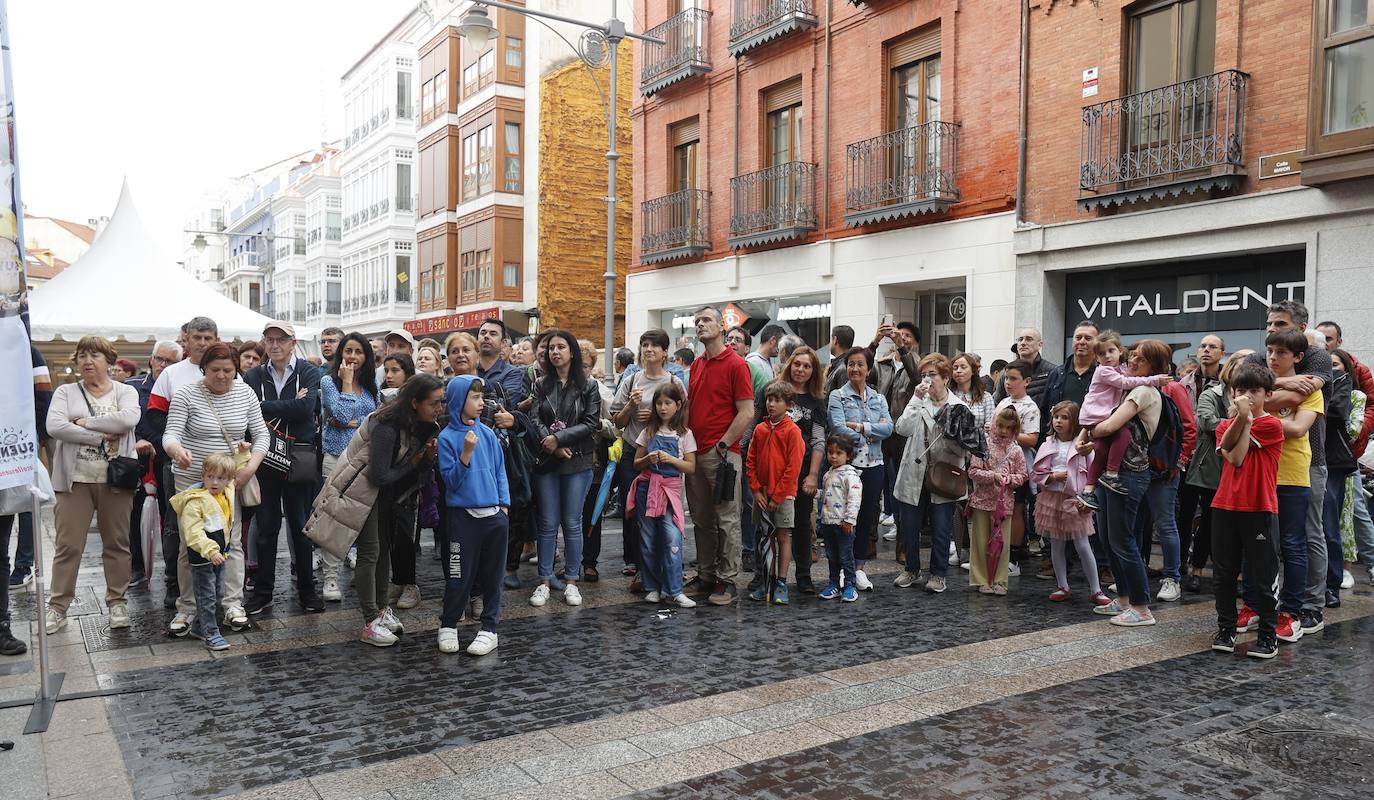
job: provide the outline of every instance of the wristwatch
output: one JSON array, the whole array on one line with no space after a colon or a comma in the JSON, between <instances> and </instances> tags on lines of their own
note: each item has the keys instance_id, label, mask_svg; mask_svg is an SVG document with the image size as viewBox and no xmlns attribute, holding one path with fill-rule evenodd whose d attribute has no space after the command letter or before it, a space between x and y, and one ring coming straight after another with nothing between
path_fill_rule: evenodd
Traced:
<instances>
[{"instance_id":1,"label":"wristwatch","mask_svg":"<svg viewBox=\"0 0 1374 800\"><path fill-rule=\"evenodd\" d=\"M716 448L719 454L723 456L727 453L729 449L729 445L722 440L717 442Z\"/></svg>"}]
</instances>

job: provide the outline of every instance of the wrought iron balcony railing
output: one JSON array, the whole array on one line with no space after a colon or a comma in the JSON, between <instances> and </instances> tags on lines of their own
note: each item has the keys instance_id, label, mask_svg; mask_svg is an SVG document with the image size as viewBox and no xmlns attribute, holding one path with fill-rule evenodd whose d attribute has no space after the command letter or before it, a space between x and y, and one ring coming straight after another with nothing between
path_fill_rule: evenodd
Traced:
<instances>
[{"instance_id":1,"label":"wrought iron balcony railing","mask_svg":"<svg viewBox=\"0 0 1374 800\"><path fill-rule=\"evenodd\" d=\"M1234 70L1225 71L1084 107L1082 111L1079 207L1088 209L1213 189L1237 188L1245 174L1242 156L1247 74Z\"/></svg>"},{"instance_id":2,"label":"wrought iron balcony railing","mask_svg":"<svg viewBox=\"0 0 1374 800\"><path fill-rule=\"evenodd\" d=\"M792 239L803 239L817 227L816 189L815 184L816 164L793 161L731 178L732 200L729 244L733 249Z\"/></svg>"},{"instance_id":3,"label":"wrought iron balcony railing","mask_svg":"<svg viewBox=\"0 0 1374 800\"><path fill-rule=\"evenodd\" d=\"M642 235L641 240L641 260L645 263L656 263L685 258L699 258L710 249L710 191L693 189L681 191L643 202L641 208Z\"/></svg>"},{"instance_id":4,"label":"wrought iron balcony railing","mask_svg":"<svg viewBox=\"0 0 1374 800\"><path fill-rule=\"evenodd\" d=\"M734 0L728 48L729 56L734 57L760 46L772 40L792 32L817 27L817 21L814 0Z\"/></svg>"},{"instance_id":5,"label":"wrought iron balcony railing","mask_svg":"<svg viewBox=\"0 0 1374 800\"><path fill-rule=\"evenodd\" d=\"M943 212L960 199L957 186L957 123L933 121L847 145L846 150L846 223L856 226L918 214Z\"/></svg>"},{"instance_id":6,"label":"wrought iron balcony railing","mask_svg":"<svg viewBox=\"0 0 1374 800\"><path fill-rule=\"evenodd\" d=\"M709 11L694 8L683 11L649 31L647 35L663 40L663 45L645 44L643 50L644 64L641 70L640 92L647 97L678 81L698 75L709 73L711 69L709 54Z\"/></svg>"}]
</instances>

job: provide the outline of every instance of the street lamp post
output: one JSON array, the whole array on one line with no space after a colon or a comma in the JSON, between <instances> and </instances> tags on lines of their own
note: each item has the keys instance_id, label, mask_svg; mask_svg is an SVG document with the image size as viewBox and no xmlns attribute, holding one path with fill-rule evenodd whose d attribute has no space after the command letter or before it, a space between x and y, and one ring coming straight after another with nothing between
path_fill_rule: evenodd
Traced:
<instances>
[{"instance_id":1,"label":"street lamp post","mask_svg":"<svg viewBox=\"0 0 1374 800\"><path fill-rule=\"evenodd\" d=\"M458 29L468 45L480 50L492 36L498 33L484 7L489 6L528 16L553 20L579 26L598 33L605 38L608 50L610 86L607 101L608 148L605 156L607 163L607 192L604 199L607 205L607 228L605 281L604 366L606 376L614 375L615 259L616 208L618 200L616 193L617 163L620 156L617 149L618 51L620 42L627 37L662 46L664 40L630 32L617 17L616 0L611 0L611 17L606 23L598 24L501 2L497 0L475 0L460 22ZM580 51L579 56L590 66L600 66Z\"/></svg>"}]
</instances>

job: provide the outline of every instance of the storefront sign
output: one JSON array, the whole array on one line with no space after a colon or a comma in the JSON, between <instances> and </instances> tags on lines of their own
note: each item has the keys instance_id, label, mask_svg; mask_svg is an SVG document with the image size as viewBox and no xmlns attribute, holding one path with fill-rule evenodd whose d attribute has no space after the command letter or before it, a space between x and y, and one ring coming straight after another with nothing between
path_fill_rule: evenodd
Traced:
<instances>
[{"instance_id":1,"label":"storefront sign","mask_svg":"<svg viewBox=\"0 0 1374 800\"><path fill-rule=\"evenodd\" d=\"M1066 331L1085 318L1126 335L1162 335L1175 332L1213 332L1263 329L1268 305L1283 300L1304 301L1304 252L1294 251L1156 266L1125 266L1097 272L1070 274L1066 279Z\"/></svg>"},{"instance_id":2,"label":"storefront sign","mask_svg":"<svg viewBox=\"0 0 1374 800\"><path fill-rule=\"evenodd\" d=\"M732 328L744 326L750 318L748 314L732 302L726 305L721 312L723 327L728 330Z\"/></svg>"},{"instance_id":3,"label":"storefront sign","mask_svg":"<svg viewBox=\"0 0 1374 800\"><path fill-rule=\"evenodd\" d=\"M488 318L502 319L500 308L492 307L437 317L407 321L403 323L405 330L418 337L460 330L477 328Z\"/></svg>"},{"instance_id":4,"label":"storefront sign","mask_svg":"<svg viewBox=\"0 0 1374 800\"><path fill-rule=\"evenodd\" d=\"M803 305L779 307L776 319L785 321L828 318L831 316L832 307L830 303L816 303Z\"/></svg>"}]
</instances>

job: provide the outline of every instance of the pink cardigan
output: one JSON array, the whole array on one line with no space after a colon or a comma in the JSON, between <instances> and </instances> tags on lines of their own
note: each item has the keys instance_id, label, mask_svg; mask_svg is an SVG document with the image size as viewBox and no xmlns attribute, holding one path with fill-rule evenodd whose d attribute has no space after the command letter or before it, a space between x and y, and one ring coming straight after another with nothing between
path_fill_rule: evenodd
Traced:
<instances>
[{"instance_id":1,"label":"pink cardigan","mask_svg":"<svg viewBox=\"0 0 1374 800\"><path fill-rule=\"evenodd\" d=\"M656 518L671 514L674 522L679 531L685 533L685 522L682 504L682 491L683 479L681 475L673 476L665 476L651 469L645 469L635 478L630 487L627 498L627 513L634 511L638 492L638 484L645 481L648 485L646 508L641 510L641 516L648 518Z\"/></svg>"},{"instance_id":2,"label":"pink cardigan","mask_svg":"<svg viewBox=\"0 0 1374 800\"><path fill-rule=\"evenodd\" d=\"M995 511L998 497L1003 485L996 477L996 471L1004 470L1008 474L1005 486L1013 490L1025 482L1027 473L1024 456L1021 447L1010 440L999 441L989 438L989 457L985 460L975 456L971 458L968 472L973 481L974 488L968 503L974 510Z\"/></svg>"},{"instance_id":3,"label":"pink cardigan","mask_svg":"<svg viewBox=\"0 0 1374 800\"><path fill-rule=\"evenodd\" d=\"M1076 449L1071 450L1066 470L1068 475L1067 482L1067 494L1076 495L1081 493L1087 484L1087 477L1093 453L1089 452L1086 456L1078 453ZM1043 487L1049 480L1052 473L1057 442L1051 439L1042 444L1035 458L1032 470L1032 481Z\"/></svg>"}]
</instances>

